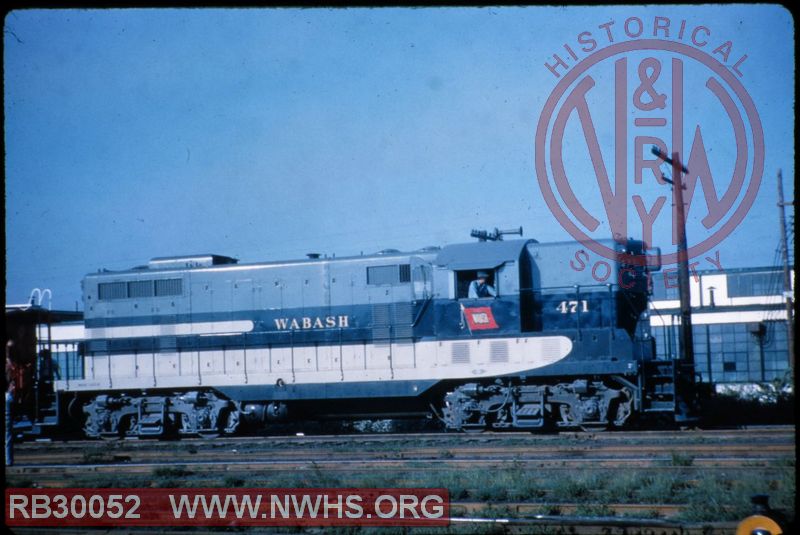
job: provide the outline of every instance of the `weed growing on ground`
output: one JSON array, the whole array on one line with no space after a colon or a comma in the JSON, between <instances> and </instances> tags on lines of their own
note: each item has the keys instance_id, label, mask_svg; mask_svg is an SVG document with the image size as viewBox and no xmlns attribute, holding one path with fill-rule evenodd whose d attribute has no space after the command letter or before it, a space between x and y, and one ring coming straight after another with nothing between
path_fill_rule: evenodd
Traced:
<instances>
[{"instance_id":1,"label":"weed growing on ground","mask_svg":"<svg viewBox=\"0 0 800 535\"><path fill-rule=\"evenodd\" d=\"M615 516L614 511L604 504L582 504L577 507L575 511L575 516L596 517L604 517Z\"/></svg>"},{"instance_id":2,"label":"weed growing on ground","mask_svg":"<svg viewBox=\"0 0 800 535\"><path fill-rule=\"evenodd\" d=\"M647 479L637 472L625 472L615 477L611 477L607 482L605 489L608 502L628 503L637 501L637 491L646 483Z\"/></svg>"},{"instance_id":3,"label":"weed growing on ground","mask_svg":"<svg viewBox=\"0 0 800 535\"><path fill-rule=\"evenodd\" d=\"M152 472L153 477L159 478L168 477L184 477L188 476L192 474L192 472L184 467L180 466L172 467L174 466L163 466L155 468Z\"/></svg>"},{"instance_id":4,"label":"weed growing on ground","mask_svg":"<svg viewBox=\"0 0 800 535\"><path fill-rule=\"evenodd\" d=\"M674 451L671 451L671 462L672 466L683 467L687 467L692 466L694 460L693 456Z\"/></svg>"},{"instance_id":5,"label":"weed growing on ground","mask_svg":"<svg viewBox=\"0 0 800 535\"><path fill-rule=\"evenodd\" d=\"M228 488L239 488L245 486L245 480L241 478L234 476L229 476L224 477L223 483L223 487Z\"/></svg>"},{"instance_id":6,"label":"weed growing on ground","mask_svg":"<svg viewBox=\"0 0 800 535\"><path fill-rule=\"evenodd\" d=\"M606 476L602 474L593 473L582 474L575 477L571 476L553 481L553 485L551 489L552 498L558 501L571 502L583 502L588 501L594 497L596 490L601 489L605 486Z\"/></svg>"},{"instance_id":7,"label":"weed growing on ground","mask_svg":"<svg viewBox=\"0 0 800 535\"><path fill-rule=\"evenodd\" d=\"M6 486L10 488L35 488L35 483L33 480L26 478L22 478L18 479L14 477L8 477L6 480Z\"/></svg>"},{"instance_id":8,"label":"weed growing on ground","mask_svg":"<svg viewBox=\"0 0 800 535\"><path fill-rule=\"evenodd\" d=\"M637 491L635 495L637 500L643 503L681 503L680 498L676 491L685 485L684 479L674 474L669 474L657 473L659 474L647 475L642 478L643 485Z\"/></svg>"}]
</instances>

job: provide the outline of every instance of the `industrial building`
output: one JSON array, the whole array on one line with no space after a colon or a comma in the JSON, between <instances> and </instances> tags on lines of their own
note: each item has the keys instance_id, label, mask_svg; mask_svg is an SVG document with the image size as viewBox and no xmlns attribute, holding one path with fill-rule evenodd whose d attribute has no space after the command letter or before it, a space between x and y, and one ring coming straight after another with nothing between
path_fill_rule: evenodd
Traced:
<instances>
[{"instance_id":1,"label":"industrial building","mask_svg":"<svg viewBox=\"0 0 800 535\"><path fill-rule=\"evenodd\" d=\"M785 300L783 289L783 270L773 267L705 271L697 271L690 274L690 285L695 365L704 382L719 383L760 383L786 379L790 371ZM650 310L652 331L657 343L657 355L677 357L678 348L679 302L676 269L665 269L653 276L653 292ZM794 280L793 269L790 277Z\"/></svg>"}]
</instances>

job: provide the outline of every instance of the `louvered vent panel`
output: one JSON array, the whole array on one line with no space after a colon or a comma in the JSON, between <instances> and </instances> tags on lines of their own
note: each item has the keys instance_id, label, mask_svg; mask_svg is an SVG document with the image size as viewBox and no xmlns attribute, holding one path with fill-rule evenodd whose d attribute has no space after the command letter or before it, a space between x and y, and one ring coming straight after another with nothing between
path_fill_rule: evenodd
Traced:
<instances>
[{"instance_id":1,"label":"louvered vent panel","mask_svg":"<svg viewBox=\"0 0 800 535\"><path fill-rule=\"evenodd\" d=\"M552 358L560 356L561 350L561 343L559 339L555 338L550 339L546 338L542 341L541 349L542 347L542 356L546 358Z\"/></svg>"},{"instance_id":2,"label":"louvered vent panel","mask_svg":"<svg viewBox=\"0 0 800 535\"><path fill-rule=\"evenodd\" d=\"M98 297L100 300L123 299L127 297L127 286L125 282L113 282L111 283L100 283L98 286Z\"/></svg>"},{"instance_id":3,"label":"louvered vent panel","mask_svg":"<svg viewBox=\"0 0 800 535\"><path fill-rule=\"evenodd\" d=\"M470 362L470 348L469 343L465 342L456 342L452 344L451 350L452 354L451 356L452 358L451 360L453 364L462 364Z\"/></svg>"},{"instance_id":4,"label":"louvered vent panel","mask_svg":"<svg viewBox=\"0 0 800 535\"><path fill-rule=\"evenodd\" d=\"M390 337L390 317L391 313L389 304L375 304L372 308L372 322L373 340L378 341L388 341Z\"/></svg>"},{"instance_id":5,"label":"louvered vent panel","mask_svg":"<svg viewBox=\"0 0 800 535\"><path fill-rule=\"evenodd\" d=\"M413 330L411 325L413 321L413 307L411 303L400 303L395 304L393 318L393 328L394 338L399 339L404 339L411 338L413 334Z\"/></svg>"},{"instance_id":6,"label":"louvered vent panel","mask_svg":"<svg viewBox=\"0 0 800 535\"><path fill-rule=\"evenodd\" d=\"M146 281L134 281L128 282L128 296L132 298L152 297L154 293L154 284L152 280L148 280Z\"/></svg>"},{"instance_id":7,"label":"louvered vent panel","mask_svg":"<svg viewBox=\"0 0 800 535\"><path fill-rule=\"evenodd\" d=\"M507 342L491 342L490 349L490 362L508 362L509 358L508 351L508 346Z\"/></svg>"},{"instance_id":8,"label":"louvered vent panel","mask_svg":"<svg viewBox=\"0 0 800 535\"><path fill-rule=\"evenodd\" d=\"M155 296L165 296L182 295L182 279L164 279L155 281Z\"/></svg>"}]
</instances>

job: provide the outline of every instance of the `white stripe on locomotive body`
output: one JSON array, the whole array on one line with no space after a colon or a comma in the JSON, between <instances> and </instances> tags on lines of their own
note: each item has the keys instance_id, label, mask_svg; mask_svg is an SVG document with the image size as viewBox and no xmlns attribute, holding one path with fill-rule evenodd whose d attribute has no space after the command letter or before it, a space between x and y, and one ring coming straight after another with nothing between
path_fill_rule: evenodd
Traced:
<instances>
[{"instance_id":1,"label":"white stripe on locomotive body","mask_svg":"<svg viewBox=\"0 0 800 535\"><path fill-rule=\"evenodd\" d=\"M728 311L700 313L696 312L692 313L692 325L699 325L730 324L741 323L755 323L765 321L773 321L777 319L785 318L785 311L781 310L768 310L738 311ZM673 325L672 320L673 316L667 315L652 314L650 317L651 327L669 327Z\"/></svg>"},{"instance_id":2,"label":"white stripe on locomotive body","mask_svg":"<svg viewBox=\"0 0 800 535\"><path fill-rule=\"evenodd\" d=\"M540 336L377 344L372 343L271 348L150 353L111 355L86 355L85 360L85 380L69 380L68 391L114 390L160 388L188 388L245 385L274 385L280 380L287 384L352 383L376 381L400 381L460 379L470 380L518 373L547 366L565 358L572 351L572 341L566 336ZM67 389L67 381L57 381L56 389Z\"/></svg>"},{"instance_id":3,"label":"white stripe on locomotive body","mask_svg":"<svg viewBox=\"0 0 800 535\"><path fill-rule=\"evenodd\" d=\"M126 338L191 335L239 334L252 331L254 327L254 322L250 320L239 320L236 321L196 322L171 324L127 326L96 328L86 328L86 335L88 339Z\"/></svg>"},{"instance_id":4,"label":"white stripe on locomotive body","mask_svg":"<svg viewBox=\"0 0 800 535\"><path fill-rule=\"evenodd\" d=\"M755 306L760 306L779 305L783 304L785 299L783 295L741 297L721 297L715 292L714 302L716 307ZM655 310L662 311L681 308L679 299L664 300L652 301L650 305L651 310ZM699 296L693 295L692 307L708 306L711 300L708 290L706 291L703 304L699 303Z\"/></svg>"}]
</instances>

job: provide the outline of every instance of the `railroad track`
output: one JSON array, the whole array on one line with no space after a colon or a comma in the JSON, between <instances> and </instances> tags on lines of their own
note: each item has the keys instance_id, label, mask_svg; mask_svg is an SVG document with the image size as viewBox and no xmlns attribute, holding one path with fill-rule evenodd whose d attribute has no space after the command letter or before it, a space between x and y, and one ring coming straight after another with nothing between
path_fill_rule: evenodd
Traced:
<instances>
[{"instance_id":1,"label":"railroad track","mask_svg":"<svg viewBox=\"0 0 800 535\"><path fill-rule=\"evenodd\" d=\"M336 462L353 462L372 463L424 461L493 463L513 461L527 463L565 464L593 462L611 464L656 464L662 462L672 462L674 455L691 456L693 463L722 464L775 459L792 455L796 449L792 443L760 445L756 448L748 445L682 446L667 451L662 447L610 447L578 448L572 447L527 449L519 447L495 448L451 447L446 449L436 448L407 448L402 451L383 451L363 452L345 451L333 452L317 451L277 451L271 450L243 451L236 448L192 453L156 451L104 450L86 452L17 454L17 465L52 466L75 464L84 465L134 463L138 464L181 463L200 464L204 462L251 463L270 465L283 463Z\"/></svg>"},{"instance_id":2,"label":"railroad track","mask_svg":"<svg viewBox=\"0 0 800 535\"><path fill-rule=\"evenodd\" d=\"M423 470L430 472L450 472L470 468L568 471L621 469L674 470L676 466L713 469L767 470L795 458L794 429L781 428L768 430L694 434L678 433L665 438L656 434L606 434L589 438L579 434L544 438L522 434L501 434L478 438L461 435L422 435L306 437L285 437L272 441L249 437L209 441L198 440L179 442L125 440L116 442L88 441L75 444L33 442L17 445L16 465L6 469L6 477L29 476L44 486L65 486L82 474L145 474L174 467L211 482L221 474L254 473L271 474L307 470L331 473L388 472Z\"/></svg>"},{"instance_id":3,"label":"railroad track","mask_svg":"<svg viewBox=\"0 0 800 535\"><path fill-rule=\"evenodd\" d=\"M228 436L212 439L193 437L184 438L179 441L167 441L128 439L121 441L126 443L188 445L199 443L222 444L229 442L243 443L250 442L268 442L272 444L323 443L350 442L355 441L368 443L391 442L409 440L451 441L455 440L485 442L485 443L514 441L533 442L549 442L566 440L616 442L626 442L638 440L653 441L673 440L740 439L745 436L753 438L770 438L778 436L794 437L796 427L784 425L772 425L770 426L751 426L735 428L676 430L646 430L601 432L565 431L553 433L522 432L514 431L473 434L430 432L400 433L362 433L306 435L302 433L289 433L270 435L244 435ZM31 447L44 446L49 448L70 447L81 447L94 444L104 444L103 440L77 440L65 441L42 439L23 443Z\"/></svg>"},{"instance_id":4,"label":"railroad track","mask_svg":"<svg viewBox=\"0 0 800 535\"><path fill-rule=\"evenodd\" d=\"M290 435L253 435L233 436L210 439L188 437L178 441L127 439L118 441L86 440L63 441L44 439L22 443L17 446L28 449L45 448L49 450L94 447L101 444L126 444L132 447L149 447L190 448L202 443L218 449L233 444L268 444L272 446L344 444L354 443L371 444L406 442L425 442L435 444L451 442L456 443L512 444L585 443L662 443L675 441L684 442L762 440L782 439L795 439L795 426L757 426L738 429L643 431L628 431L596 433L592 432L529 433L519 432L495 432L476 434L446 433L381 433L365 434L357 433L333 435L305 435L301 433Z\"/></svg>"},{"instance_id":5,"label":"railroad track","mask_svg":"<svg viewBox=\"0 0 800 535\"><path fill-rule=\"evenodd\" d=\"M594 464L598 466L654 466L690 462L695 465L725 466L793 457L795 452L794 428L781 427L772 429L657 434L652 432L589 434L536 435L517 433L490 434L477 436L446 434L382 435L347 435L304 437L238 437L212 440L191 439L178 442L139 440L123 440L114 442L82 441L78 443L34 442L18 444L15 452L17 468L61 469L73 465L94 469L99 465L124 465L128 467L180 463L201 466L205 463L226 464L232 466L249 464L263 468L293 467L327 463L380 465L413 462L452 465L467 463L490 465L512 462L550 467Z\"/></svg>"}]
</instances>

